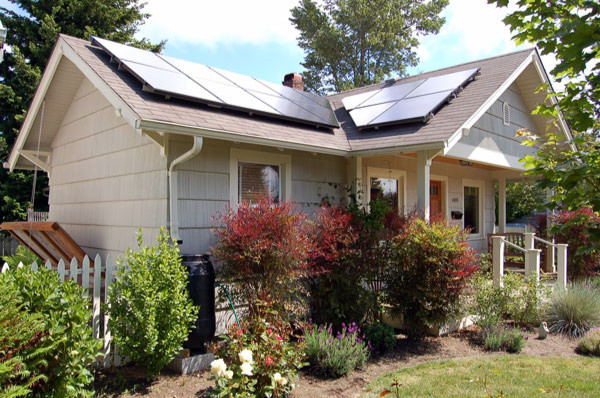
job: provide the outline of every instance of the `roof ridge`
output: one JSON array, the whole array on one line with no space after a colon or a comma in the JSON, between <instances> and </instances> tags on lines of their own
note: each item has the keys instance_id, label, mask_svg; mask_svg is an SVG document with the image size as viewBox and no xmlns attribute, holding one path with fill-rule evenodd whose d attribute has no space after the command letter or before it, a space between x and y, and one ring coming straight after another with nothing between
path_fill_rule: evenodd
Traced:
<instances>
[{"instance_id":1,"label":"roof ridge","mask_svg":"<svg viewBox=\"0 0 600 398\"><path fill-rule=\"evenodd\" d=\"M428 71L402 77L392 78L385 80L381 82L366 86L358 87L337 93L327 95L325 98L329 98L338 95L344 94L358 90L374 87L380 85L387 83L391 81L397 82L406 79L416 77L449 69L467 65L479 62L488 61L493 59L505 57L517 54L522 52L526 52L535 51L536 47L529 47L522 50L517 50L502 54L498 55L466 62Z\"/></svg>"}]
</instances>

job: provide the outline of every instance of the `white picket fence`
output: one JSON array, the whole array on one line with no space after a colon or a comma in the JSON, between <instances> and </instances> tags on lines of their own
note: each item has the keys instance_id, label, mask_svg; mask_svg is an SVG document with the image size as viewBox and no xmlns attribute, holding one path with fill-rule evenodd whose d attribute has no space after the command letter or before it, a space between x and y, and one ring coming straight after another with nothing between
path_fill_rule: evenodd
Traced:
<instances>
[{"instance_id":1,"label":"white picket fence","mask_svg":"<svg viewBox=\"0 0 600 398\"><path fill-rule=\"evenodd\" d=\"M91 323L93 336L98 339L102 339L104 343L103 350L104 356L97 361L97 366L109 367L112 365L117 366L121 365L121 357L119 356L112 340L109 324L109 315L102 311L102 304L106 304L110 285L116 274L116 263L109 254L106 258L104 265L100 256L96 255L93 262L93 267L88 256L85 256L81 266L76 259L72 259L68 267L63 260L59 261L58 266L53 266L49 260L42 266L48 269L57 271L61 281L72 280L84 288L86 296L90 299L90 304L92 308L92 314ZM1 271L3 273L9 270L8 264L4 262ZM34 262L30 268L36 272L39 268L38 264ZM22 268L23 264L19 263L18 267Z\"/></svg>"}]
</instances>

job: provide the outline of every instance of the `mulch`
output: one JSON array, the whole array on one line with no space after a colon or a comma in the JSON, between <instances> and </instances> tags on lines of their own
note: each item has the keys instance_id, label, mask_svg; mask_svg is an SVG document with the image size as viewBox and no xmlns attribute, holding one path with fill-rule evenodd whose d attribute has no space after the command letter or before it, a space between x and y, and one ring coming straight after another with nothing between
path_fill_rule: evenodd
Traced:
<instances>
[{"instance_id":1,"label":"mulch","mask_svg":"<svg viewBox=\"0 0 600 398\"><path fill-rule=\"evenodd\" d=\"M370 383L379 377L402 368L414 366L421 363L440 360L463 359L476 357L511 354L484 351L478 339L478 330L476 325L443 337L428 337L420 341L410 340L399 334L396 348L382 357L370 359L364 369L358 370L345 377L337 379L325 379L307 371L301 372L293 398L342 397L348 398L359 397L363 389ZM142 371L130 366L99 371L96 376L95 389L98 397L120 397L124 398L135 397L205 397L215 383L209 379L210 373L206 371L190 375L180 375L166 370L154 380L150 381L145 379ZM576 356L577 341L560 335L549 335L546 340L537 340L537 331L523 331L528 343L520 354L532 356Z\"/></svg>"}]
</instances>

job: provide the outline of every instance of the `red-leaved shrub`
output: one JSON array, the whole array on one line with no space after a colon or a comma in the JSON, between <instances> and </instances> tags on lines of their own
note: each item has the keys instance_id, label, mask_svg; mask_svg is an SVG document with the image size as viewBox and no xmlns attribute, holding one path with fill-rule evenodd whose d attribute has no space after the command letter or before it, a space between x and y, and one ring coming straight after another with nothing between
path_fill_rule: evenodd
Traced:
<instances>
[{"instance_id":1,"label":"red-leaved shrub","mask_svg":"<svg viewBox=\"0 0 600 398\"><path fill-rule=\"evenodd\" d=\"M313 242L309 234L306 214L295 212L291 202L274 203L268 198L261 198L252 204L244 202L234 209L218 214L215 220L221 227L213 228L218 238L218 243L210 252L221 264L218 272L222 282L235 284L234 296L241 301L248 303L251 317L255 316L257 303L261 300L270 301L276 310L284 310L293 301L295 290L295 281L307 272L307 258L313 247Z\"/></svg>"},{"instance_id":2,"label":"red-leaved shrub","mask_svg":"<svg viewBox=\"0 0 600 398\"><path fill-rule=\"evenodd\" d=\"M584 278L600 272L600 248L596 247L590 237L590 230L599 226L600 222L600 217L590 208L580 208L575 211L569 211L563 210L554 215L549 216L553 226L550 232L556 243L564 243L568 244L568 265L567 270L569 279L575 279ZM541 215L536 218L536 233L544 238L548 236L546 215Z\"/></svg>"},{"instance_id":3,"label":"red-leaved shrub","mask_svg":"<svg viewBox=\"0 0 600 398\"><path fill-rule=\"evenodd\" d=\"M428 224L420 218L412 218L402 232L393 239L393 247L395 254L394 265L389 268L384 286L386 300L393 314L402 316L405 328L409 335L419 337L426 333L428 329L438 323L444 322L455 313L461 294L466 287L470 276L478 269L478 261L474 250L470 248L465 239L465 231L456 226L449 225L446 221L432 221Z\"/></svg>"}]
</instances>

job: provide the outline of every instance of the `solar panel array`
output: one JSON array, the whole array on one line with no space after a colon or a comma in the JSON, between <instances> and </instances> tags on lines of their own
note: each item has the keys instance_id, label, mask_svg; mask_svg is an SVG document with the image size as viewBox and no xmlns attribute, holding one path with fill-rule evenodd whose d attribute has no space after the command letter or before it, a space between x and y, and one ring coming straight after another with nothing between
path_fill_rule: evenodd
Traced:
<instances>
[{"instance_id":1,"label":"solar panel array","mask_svg":"<svg viewBox=\"0 0 600 398\"><path fill-rule=\"evenodd\" d=\"M343 105L350 114L356 126L360 129L376 127L387 125L420 121L427 122L442 105L457 95L461 89L479 73L480 67L467 70L405 83L368 92L342 98Z\"/></svg>"},{"instance_id":2,"label":"solar panel array","mask_svg":"<svg viewBox=\"0 0 600 398\"><path fill-rule=\"evenodd\" d=\"M92 43L98 45L125 69L143 83L144 90L164 95L168 97L172 96L220 107L296 121L318 126L338 127L338 122L328 100L313 94L239 74L154 53L96 37L92 37Z\"/></svg>"}]
</instances>

